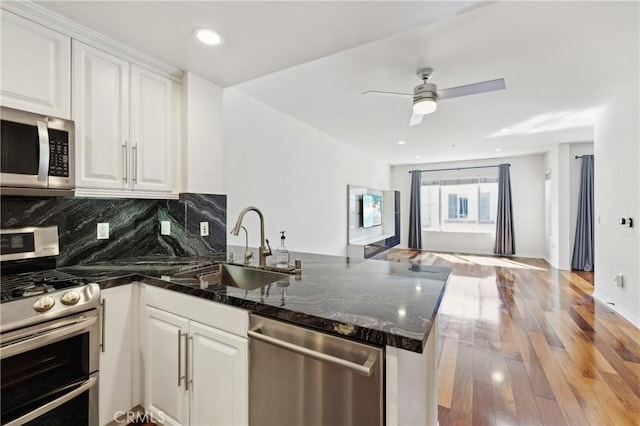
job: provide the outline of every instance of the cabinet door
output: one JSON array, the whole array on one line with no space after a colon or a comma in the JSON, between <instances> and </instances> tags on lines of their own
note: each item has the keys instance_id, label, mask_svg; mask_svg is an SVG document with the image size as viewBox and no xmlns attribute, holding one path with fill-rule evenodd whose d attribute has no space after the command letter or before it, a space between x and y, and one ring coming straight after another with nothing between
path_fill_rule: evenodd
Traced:
<instances>
[{"instance_id":1,"label":"cabinet door","mask_svg":"<svg viewBox=\"0 0 640 426\"><path fill-rule=\"evenodd\" d=\"M146 305L144 318L145 326L144 368L145 372L145 407L155 419L166 425L188 425L189 405L189 394L185 390L185 377L186 357L185 348L186 335L188 331L188 320L184 318L150 307Z\"/></svg>"},{"instance_id":2,"label":"cabinet door","mask_svg":"<svg viewBox=\"0 0 640 426\"><path fill-rule=\"evenodd\" d=\"M137 190L160 191L171 191L172 187L173 166L172 139L172 88L171 81L148 71L132 66L131 71L131 110L132 176L133 188Z\"/></svg>"},{"instance_id":3,"label":"cabinet door","mask_svg":"<svg viewBox=\"0 0 640 426\"><path fill-rule=\"evenodd\" d=\"M246 425L248 420L248 345L247 340L202 324L191 321L190 325L189 344L191 345L190 380L192 380L190 390L191 394L190 425Z\"/></svg>"},{"instance_id":4,"label":"cabinet door","mask_svg":"<svg viewBox=\"0 0 640 426\"><path fill-rule=\"evenodd\" d=\"M76 187L91 188L122 189L129 186L128 165L129 159L129 63L104 52L74 40L73 45L73 115L76 126Z\"/></svg>"},{"instance_id":5,"label":"cabinet door","mask_svg":"<svg viewBox=\"0 0 640 426\"><path fill-rule=\"evenodd\" d=\"M101 291L102 305L101 318L103 322L101 340L99 392L99 424L104 425L113 421L118 412L122 413L130 410L133 406L132 392L133 330L137 325L132 298L132 285L125 285Z\"/></svg>"},{"instance_id":6,"label":"cabinet door","mask_svg":"<svg viewBox=\"0 0 640 426\"><path fill-rule=\"evenodd\" d=\"M2 105L67 119L71 118L70 87L71 82L70 57L71 42L70 38L12 13L2 10L1 19L1 51L2 51L0 92Z\"/></svg>"}]
</instances>

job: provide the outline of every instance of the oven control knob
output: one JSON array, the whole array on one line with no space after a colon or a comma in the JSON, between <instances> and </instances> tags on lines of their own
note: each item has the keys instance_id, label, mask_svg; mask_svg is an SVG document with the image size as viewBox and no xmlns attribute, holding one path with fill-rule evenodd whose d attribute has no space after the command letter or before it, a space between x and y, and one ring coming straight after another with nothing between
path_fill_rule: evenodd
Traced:
<instances>
[{"instance_id":1,"label":"oven control knob","mask_svg":"<svg viewBox=\"0 0 640 426\"><path fill-rule=\"evenodd\" d=\"M66 292L62 295L62 296L60 300L65 305L74 305L78 302L80 298L80 294L76 291L75 290L71 290Z\"/></svg>"},{"instance_id":2,"label":"oven control knob","mask_svg":"<svg viewBox=\"0 0 640 426\"><path fill-rule=\"evenodd\" d=\"M55 304L55 300L50 296L46 295L46 296L41 297L35 301L33 305L33 309L38 312L45 312L52 308Z\"/></svg>"}]
</instances>

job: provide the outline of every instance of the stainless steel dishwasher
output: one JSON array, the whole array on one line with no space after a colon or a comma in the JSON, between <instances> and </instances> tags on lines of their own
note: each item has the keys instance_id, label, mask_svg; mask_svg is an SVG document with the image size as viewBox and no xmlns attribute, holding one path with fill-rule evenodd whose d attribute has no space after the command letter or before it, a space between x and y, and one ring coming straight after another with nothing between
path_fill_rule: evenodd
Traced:
<instances>
[{"instance_id":1,"label":"stainless steel dishwasher","mask_svg":"<svg viewBox=\"0 0 640 426\"><path fill-rule=\"evenodd\" d=\"M251 314L250 319L249 344L250 359L249 366L249 424L257 426L276 425L280 426L291 425L301 426L320 425L383 425L384 419L383 348L363 344L305 328Z\"/></svg>"}]
</instances>

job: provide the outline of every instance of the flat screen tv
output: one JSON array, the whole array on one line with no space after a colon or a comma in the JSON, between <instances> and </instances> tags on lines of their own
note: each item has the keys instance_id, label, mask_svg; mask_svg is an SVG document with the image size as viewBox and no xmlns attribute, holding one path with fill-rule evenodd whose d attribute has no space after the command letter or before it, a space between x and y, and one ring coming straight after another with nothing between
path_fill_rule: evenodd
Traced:
<instances>
[{"instance_id":1,"label":"flat screen tv","mask_svg":"<svg viewBox=\"0 0 640 426\"><path fill-rule=\"evenodd\" d=\"M370 227L382 225L382 196L378 195L370 194L363 194L362 203L362 217L363 219L362 224L363 228L368 228Z\"/></svg>"}]
</instances>

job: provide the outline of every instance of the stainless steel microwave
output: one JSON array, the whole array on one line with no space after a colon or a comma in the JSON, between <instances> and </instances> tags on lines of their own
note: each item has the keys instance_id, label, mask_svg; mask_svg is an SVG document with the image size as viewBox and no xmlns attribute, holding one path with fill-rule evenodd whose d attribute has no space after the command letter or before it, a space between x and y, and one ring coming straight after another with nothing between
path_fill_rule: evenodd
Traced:
<instances>
[{"instance_id":1,"label":"stainless steel microwave","mask_svg":"<svg viewBox=\"0 0 640 426\"><path fill-rule=\"evenodd\" d=\"M73 121L37 114L1 106L0 111L1 126L0 145L0 179L2 195L65 196L72 196L75 188L75 126Z\"/></svg>"}]
</instances>

